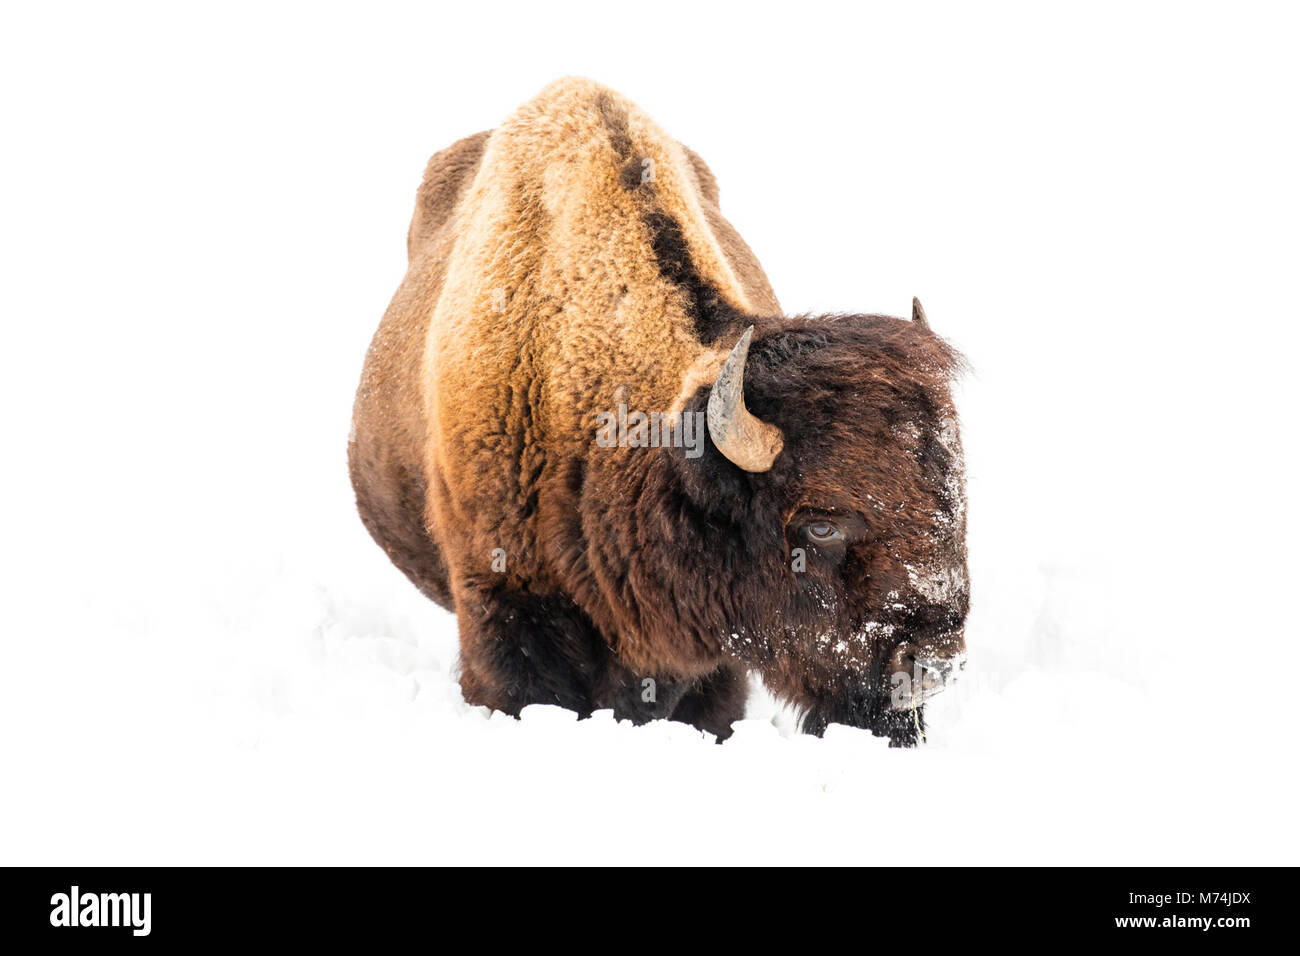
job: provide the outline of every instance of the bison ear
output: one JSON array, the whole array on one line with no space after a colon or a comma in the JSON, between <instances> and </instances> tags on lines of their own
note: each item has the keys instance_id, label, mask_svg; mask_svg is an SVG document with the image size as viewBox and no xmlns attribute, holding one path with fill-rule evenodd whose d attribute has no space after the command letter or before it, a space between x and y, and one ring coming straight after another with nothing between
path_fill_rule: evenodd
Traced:
<instances>
[{"instance_id":1,"label":"bison ear","mask_svg":"<svg viewBox=\"0 0 1300 956\"><path fill-rule=\"evenodd\" d=\"M912 303L912 322L927 331L931 330L924 310L918 297L914 297Z\"/></svg>"},{"instance_id":2,"label":"bison ear","mask_svg":"<svg viewBox=\"0 0 1300 956\"><path fill-rule=\"evenodd\" d=\"M707 407L707 426L713 443L726 458L745 471L758 474L769 470L782 450L783 437L780 429L759 419L747 410L743 398L745 365L753 329L750 325L729 355L712 388Z\"/></svg>"}]
</instances>

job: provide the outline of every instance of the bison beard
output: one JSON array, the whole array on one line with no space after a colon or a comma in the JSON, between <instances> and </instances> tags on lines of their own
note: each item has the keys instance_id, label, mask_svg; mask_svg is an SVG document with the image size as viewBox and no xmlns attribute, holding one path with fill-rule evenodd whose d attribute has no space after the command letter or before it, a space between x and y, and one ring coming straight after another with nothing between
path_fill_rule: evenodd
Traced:
<instances>
[{"instance_id":1,"label":"bison beard","mask_svg":"<svg viewBox=\"0 0 1300 956\"><path fill-rule=\"evenodd\" d=\"M583 79L556 82L494 131L463 140L430 160L408 237L409 271L371 345L357 399L348 459L362 520L389 557L424 593L459 616L462 688L467 701L516 715L530 703L558 704L585 715L604 707L629 720L679 719L724 738L744 711L748 671L801 711L804 730L820 734L832 722L869 729L898 745L913 745L923 731L920 694L899 698L890 672L907 666L949 668L960 654L967 599L962 454L948 385L960 359L930 329L917 302L912 321L877 315L784 317L758 262L717 209L717 187L706 165L618 95ZM622 405L676 420L709 420L704 446L602 447L596 421Z\"/></svg>"}]
</instances>

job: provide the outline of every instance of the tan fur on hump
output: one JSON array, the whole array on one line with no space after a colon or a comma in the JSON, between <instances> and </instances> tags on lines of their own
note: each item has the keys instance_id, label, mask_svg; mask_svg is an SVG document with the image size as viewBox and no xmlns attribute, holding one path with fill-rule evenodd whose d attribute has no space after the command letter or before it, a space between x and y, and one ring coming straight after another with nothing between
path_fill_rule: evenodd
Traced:
<instances>
[{"instance_id":1,"label":"tan fur on hump","mask_svg":"<svg viewBox=\"0 0 1300 956\"><path fill-rule=\"evenodd\" d=\"M698 338L681 289L662 278L644 219L648 202L678 223L694 269L732 305L746 311L776 312L780 309L756 261L716 209L716 187L706 167L620 95L583 78L555 82L491 133L474 181L456 207L456 245L430 325L424 360L425 408L431 428L427 470L457 488L432 507L434 526L474 524L477 502L508 502L522 518L530 511L528 477L545 463L547 447L589 445L594 437L594 413L611 407L615 388L627 383L631 408L664 412L680 404L685 383L704 384L700 369L715 367L721 360ZM624 184L630 155L634 172L654 170L651 190L630 189ZM536 502L545 522L548 501Z\"/></svg>"}]
</instances>

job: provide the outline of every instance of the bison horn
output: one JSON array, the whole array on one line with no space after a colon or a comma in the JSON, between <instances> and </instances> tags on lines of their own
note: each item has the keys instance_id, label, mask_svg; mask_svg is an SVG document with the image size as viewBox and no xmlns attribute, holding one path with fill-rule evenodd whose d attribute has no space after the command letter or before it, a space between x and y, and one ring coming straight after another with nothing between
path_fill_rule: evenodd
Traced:
<instances>
[{"instance_id":1,"label":"bison horn","mask_svg":"<svg viewBox=\"0 0 1300 956\"><path fill-rule=\"evenodd\" d=\"M912 322L927 331L931 330L924 310L918 297L914 297L912 304Z\"/></svg>"},{"instance_id":2,"label":"bison horn","mask_svg":"<svg viewBox=\"0 0 1300 956\"><path fill-rule=\"evenodd\" d=\"M744 333L728 357L713 386L707 406L707 423L710 436L717 449L732 463L749 472L764 472L770 469L783 447L783 438L780 429L757 418L747 410L744 400L744 371L753 330L751 325Z\"/></svg>"}]
</instances>

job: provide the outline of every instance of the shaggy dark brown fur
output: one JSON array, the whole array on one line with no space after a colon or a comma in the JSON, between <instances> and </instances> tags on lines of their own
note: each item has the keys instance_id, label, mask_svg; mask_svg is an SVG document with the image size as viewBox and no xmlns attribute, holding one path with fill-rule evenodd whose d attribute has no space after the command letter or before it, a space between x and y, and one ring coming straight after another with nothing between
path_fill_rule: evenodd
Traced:
<instances>
[{"instance_id":1,"label":"shaggy dark brown fur","mask_svg":"<svg viewBox=\"0 0 1300 956\"><path fill-rule=\"evenodd\" d=\"M960 653L967 603L961 451L948 384L960 360L923 324L879 315L784 317L756 259L719 212L716 182L700 158L677 144L617 94L581 79L556 83L495 131L462 141L430 160L409 234L410 269L373 343L358 396L349 458L360 514L374 538L423 592L458 615L465 699L513 714L530 703L559 704L585 714L604 706L633 721L676 718L725 737L745 706L745 671L753 670L819 734L831 721L864 727L906 746L921 733L920 694L906 707L891 699L891 675L920 661L950 661ZM703 415L722 361L749 325L755 329L745 372L744 402L756 417L780 429L785 443L768 471L742 471L703 435L702 455L680 447L599 447L596 416L623 401L633 409Z\"/></svg>"}]
</instances>

